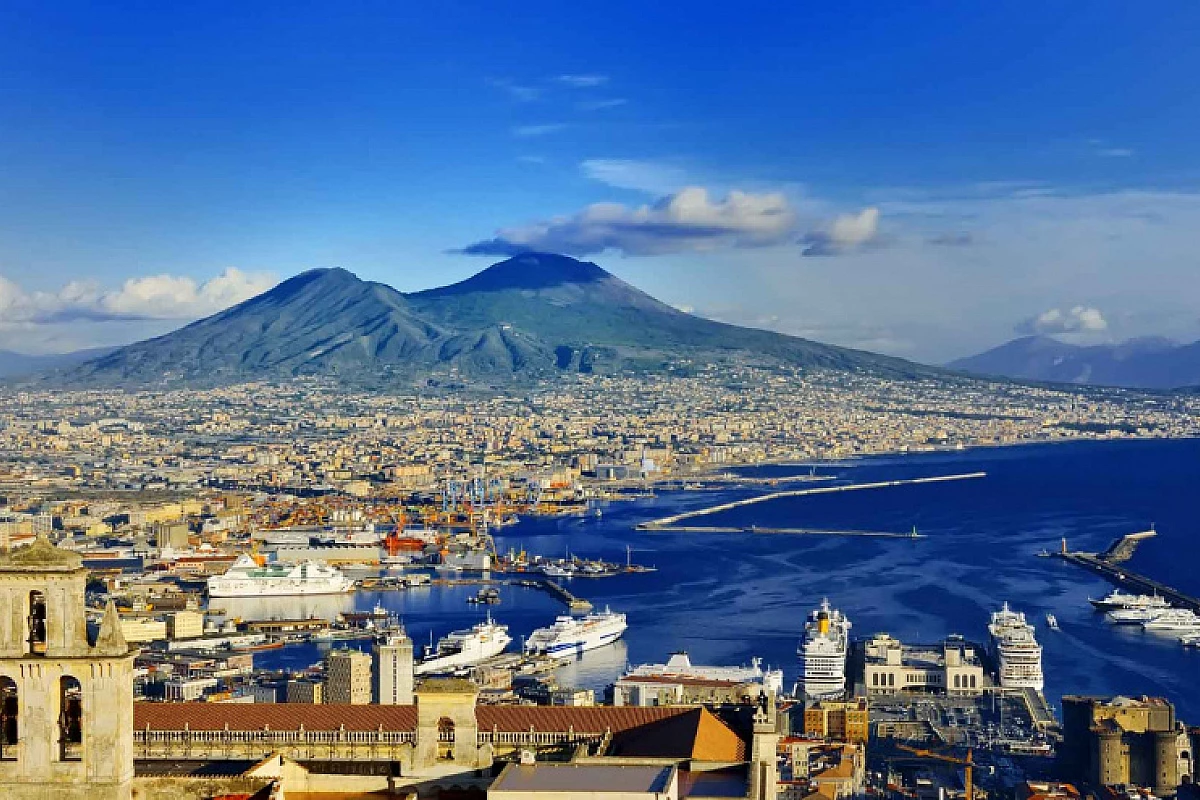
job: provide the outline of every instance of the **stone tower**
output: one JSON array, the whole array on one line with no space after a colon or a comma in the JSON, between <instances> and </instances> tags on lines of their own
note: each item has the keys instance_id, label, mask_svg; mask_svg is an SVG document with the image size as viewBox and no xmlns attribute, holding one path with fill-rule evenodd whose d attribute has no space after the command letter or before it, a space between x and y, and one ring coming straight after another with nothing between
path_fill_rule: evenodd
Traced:
<instances>
[{"instance_id":1,"label":"stone tower","mask_svg":"<svg viewBox=\"0 0 1200 800\"><path fill-rule=\"evenodd\" d=\"M449 771L464 771L491 767L492 755L489 745L482 748L478 745L478 725L476 715L478 688L465 679L451 678L433 678L425 680L416 692L417 720L415 764L420 769L428 770L442 768Z\"/></svg>"},{"instance_id":2,"label":"stone tower","mask_svg":"<svg viewBox=\"0 0 1200 800\"><path fill-rule=\"evenodd\" d=\"M129 800L133 775L133 654L123 638L115 608L110 602L95 640L89 641L85 611L86 574L77 555L59 549L41 536L31 546L0 554L0 796L10 800Z\"/></svg>"},{"instance_id":3,"label":"stone tower","mask_svg":"<svg viewBox=\"0 0 1200 800\"><path fill-rule=\"evenodd\" d=\"M374 650L374 702L385 705L412 705L414 701L413 687L414 671L413 643L402 630L398 634L390 635L376 643Z\"/></svg>"},{"instance_id":4,"label":"stone tower","mask_svg":"<svg viewBox=\"0 0 1200 800\"><path fill-rule=\"evenodd\" d=\"M779 739L776 704L774 695L764 692L759 695L753 721L753 728L750 759L750 800L776 800L778 789L777 750Z\"/></svg>"}]
</instances>

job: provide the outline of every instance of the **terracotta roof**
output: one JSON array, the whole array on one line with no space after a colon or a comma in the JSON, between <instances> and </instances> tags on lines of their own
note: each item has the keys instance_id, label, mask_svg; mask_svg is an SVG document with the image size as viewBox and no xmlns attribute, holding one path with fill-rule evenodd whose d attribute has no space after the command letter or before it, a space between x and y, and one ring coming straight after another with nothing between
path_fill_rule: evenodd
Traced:
<instances>
[{"instance_id":1,"label":"terracotta roof","mask_svg":"<svg viewBox=\"0 0 1200 800\"><path fill-rule=\"evenodd\" d=\"M268 727L272 730L297 730L302 726L307 730L337 730L343 725L349 731L373 731L381 728L392 731L416 731L416 706L349 705L289 703L285 704L191 703L134 703L134 730L201 730L214 731L228 729L241 731L262 730Z\"/></svg>"},{"instance_id":2,"label":"terracotta roof","mask_svg":"<svg viewBox=\"0 0 1200 800\"><path fill-rule=\"evenodd\" d=\"M283 703L279 704L151 703L134 703L134 722L135 730L207 730L262 730L267 727L273 730L298 730L302 724L306 730L335 730L344 725L346 730L357 731L387 730L396 731L416 731L416 706L351 705ZM481 730L556 732L617 733L696 711L694 707L670 707L656 708L622 707L481 706L476 707L477 720Z\"/></svg>"},{"instance_id":3,"label":"terracotta roof","mask_svg":"<svg viewBox=\"0 0 1200 800\"><path fill-rule=\"evenodd\" d=\"M745 761L745 742L719 719L706 709L692 707L682 714L669 717L615 734L610 754L616 756L676 758L688 758L702 761L731 762Z\"/></svg>"}]
</instances>

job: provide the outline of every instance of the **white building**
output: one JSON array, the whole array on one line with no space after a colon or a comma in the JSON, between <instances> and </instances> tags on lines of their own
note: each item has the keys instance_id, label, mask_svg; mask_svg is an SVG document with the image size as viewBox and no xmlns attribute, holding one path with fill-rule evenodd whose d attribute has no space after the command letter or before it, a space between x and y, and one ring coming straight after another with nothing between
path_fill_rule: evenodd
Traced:
<instances>
[{"instance_id":1,"label":"white building","mask_svg":"<svg viewBox=\"0 0 1200 800\"><path fill-rule=\"evenodd\" d=\"M374 702L383 705L409 705L413 704L413 643L402 631L376 643L374 650Z\"/></svg>"}]
</instances>

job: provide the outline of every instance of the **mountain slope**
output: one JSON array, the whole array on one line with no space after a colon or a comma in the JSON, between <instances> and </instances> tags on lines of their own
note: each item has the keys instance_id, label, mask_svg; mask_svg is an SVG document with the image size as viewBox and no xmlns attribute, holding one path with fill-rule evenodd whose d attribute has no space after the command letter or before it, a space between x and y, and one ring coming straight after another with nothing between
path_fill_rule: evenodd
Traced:
<instances>
[{"instance_id":1,"label":"mountain slope","mask_svg":"<svg viewBox=\"0 0 1200 800\"><path fill-rule=\"evenodd\" d=\"M1046 336L1030 336L1014 340L980 354L952 362L950 368L981 374L1028 380L1137 388L1164 389L1200 384L1200 342L1183 346L1162 338L1134 339L1120 344L1083 346L1065 343Z\"/></svg>"},{"instance_id":2,"label":"mountain slope","mask_svg":"<svg viewBox=\"0 0 1200 800\"><path fill-rule=\"evenodd\" d=\"M115 347L98 347L58 354L32 355L5 350L0 350L0 378L24 376L55 369L71 367L102 356L116 349Z\"/></svg>"},{"instance_id":3,"label":"mountain slope","mask_svg":"<svg viewBox=\"0 0 1200 800\"><path fill-rule=\"evenodd\" d=\"M460 283L406 295L382 284L363 281L342 269L313 270L289 279L264 294L166 335L122 348L59 376L68 382L102 384L179 382L208 383L303 374L322 374L365 379L386 374L414 377L447 376L496 379L574 371L654 370L687 362L699 364L725 360L869 371L897 376L933 374L936 370L896 359L821 344L775 333L723 324L677 311L592 264L561 256L528 253L499 263Z\"/></svg>"}]
</instances>

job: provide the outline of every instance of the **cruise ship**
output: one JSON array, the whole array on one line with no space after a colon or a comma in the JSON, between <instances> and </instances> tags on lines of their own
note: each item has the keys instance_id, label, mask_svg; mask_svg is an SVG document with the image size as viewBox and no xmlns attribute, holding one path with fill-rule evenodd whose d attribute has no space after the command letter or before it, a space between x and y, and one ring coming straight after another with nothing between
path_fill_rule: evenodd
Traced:
<instances>
[{"instance_id":1,"label":"cruise ship","mask_svg":"<svg viewBox=\"0 0 1200 800\"><path fill-rule=\"evenodd\" d=\"M559 655L580 654L617 641L628 627L625 613L613 612L607 608L602 612L594 612L582 617L559 616L551 626L535 630L525 641L524 649L527 654Z\"/></svg>"},{"instance_id":2,"label":"cruise ship","mask_svg":"<svg viewBox=\"0 0 1200 800\"><path fill-rule=\"evenodd\" d=\"M821 605L809 614L805 627L805 636L798 649L801 677L797 693L802 689L804 696L811 699L829 699L841 696L846 690L846 665L849 632L852 623L839 611L831 608L828 599L823 599Z\"/></svg>"},{"instance_id":3,"label":"cruise ship","mask_svg":"<svg viewBox=\"0 0 1200 800\"><path fill-rule=\"evenodd\" d=\"M672 654L666 664L649 664L641 665L627 672L623 678L652 677L676 677L729 682L734 683L757 683L762 685L765 690L776 695L782 694L783 686L783 670L763 670L761 659L753 658L749 667L705 666L693 665L687 653L681 651Z\"/></svg>"},{"instance_id":4,"label":"cruise ship","mask_svg":"<svg viewBox=\"0 0 1200 800\"><path fill-rule=\"evenodd\" d=\"M1107 596L1099 600L1089 598L1089 602L1098 610L1133 609L1167 609L1169 605L1166 599L1156 594L1150 595L1129 594L1116 589Z\"/></svg>"},{"instance_id":5,"label":"cruise ship","mask_svg":"<svg viewBox=\"0 0 1200 800\"><path fill-rule=\"evenodd\" d=\"M208 595L213 598L316 595L345 593L353 589L353 582L337 569L322 563L311 561L293 564L272 563L261 567L248 555L242 554L223 575L209 577L207 581Z\"/></svg>"},{"instance_id":6,"label":"cruise ship","mask_svg":"<svg viewBox=\"0 0 1200 800\"><path fill-rule=\"evenodd\" d=\"M414 674L420 675L450 672L478 664L503 652L512 639L508 634L507 626L495 623L489 615L487 619L467 630L454 631L426 649L424 657L414 668Z\"/></svg>"},{"instance_id":7,"label":"cruise ship","mask_svg":"<svg viewBox=\"0 0 1200 800\"><path fill-rule=\"evenodd\" d=\"M992 614L989 629L993 652L997 664L1000 687L1005 688L1032 688L1040 692L1044 686L1042 666L1042 649L1036 640L1033 626L1027 622L1023 613L1012 611L1006 601L1001 610Z\"/></svg>"}]
</instances>

